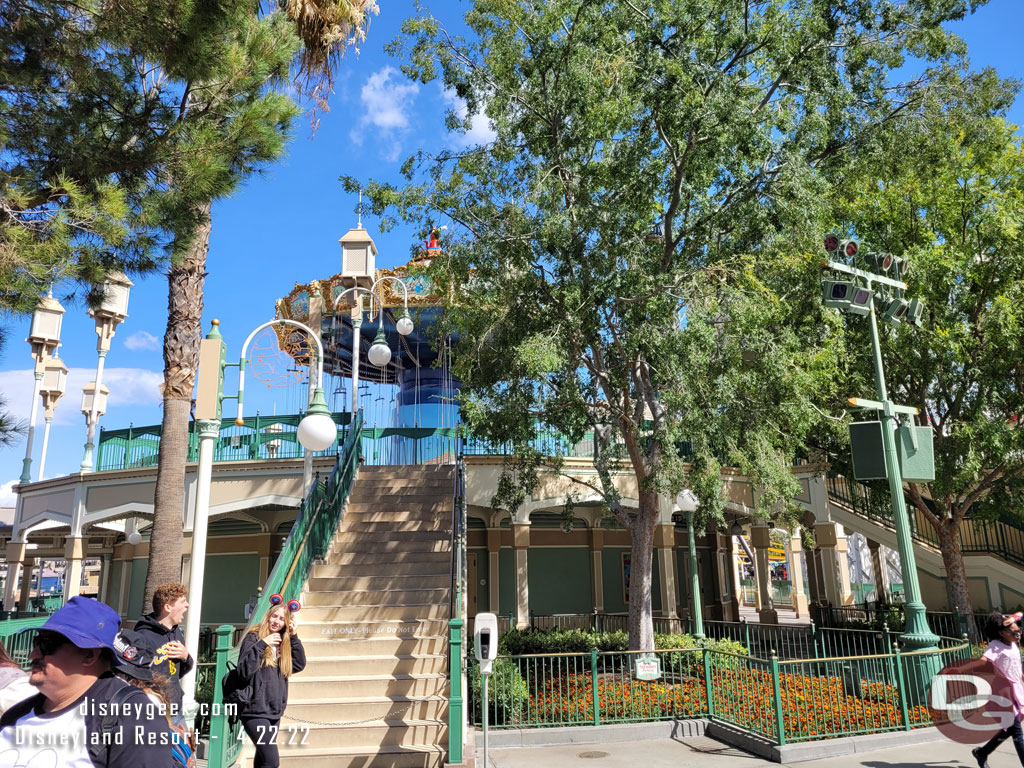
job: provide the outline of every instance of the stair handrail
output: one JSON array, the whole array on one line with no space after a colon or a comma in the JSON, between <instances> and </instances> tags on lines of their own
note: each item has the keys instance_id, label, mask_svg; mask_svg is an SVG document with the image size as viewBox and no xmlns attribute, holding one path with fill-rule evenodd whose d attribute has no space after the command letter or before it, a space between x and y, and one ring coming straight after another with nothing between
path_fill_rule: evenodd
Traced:
<instances>
[{"instance_id":1,"label":"stair handrail","mask_svg":"<svg viewBox=\"0 0 1024 768\"><path fill-rule=\"evenodd\" d=\"M240 752L239 725L230 726L229 713L225 711L220 681L227 672L229 663L237 662L241 639L260 622L270 606L270 597L277 592L287 601L297 596L307 579L314 561L324 557L339 523L358 465L363 419L360 411L353 420L346 440L338 455L334 469L326 482L315 480L301 507L276 563L265 584L238 643L232 646L231 639L234 629L230 624L216 628L216 662L210 725L208 768L227 768L232 765Z\"/></svg>"},{"instance_id":2,"label":"stair handrail","mask_svg":"<svg viewBox=\"0 0 1024 768\"><path fill-rule=\"evenodd\" d=\"M447 763L452 764L461 764L463 759L464 725L463 660L463 630L465 622L462 617L462 610L465 581L465 515L466 511L464 457L461 448L457 453L455 465L452 510L451 550L449 592L450 599L448 649L449 672L448 741L449 753Z\"/></svg>"}]
</instances>

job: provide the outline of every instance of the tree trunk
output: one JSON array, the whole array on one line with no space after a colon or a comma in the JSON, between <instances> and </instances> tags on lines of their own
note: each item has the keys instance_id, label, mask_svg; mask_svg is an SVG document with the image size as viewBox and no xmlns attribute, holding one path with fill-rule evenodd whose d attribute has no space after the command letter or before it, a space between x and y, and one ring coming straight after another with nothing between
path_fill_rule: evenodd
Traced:
<instances>
[{"instance_id":1,"label":"tree trunk","mask_svg":"<svg viewBox=\"0 0 1024 768\"><path fill-rule=\"evenodd\" d=\"M640 508L636 518L630 527L631 539L631 554L628 629L630 650L654 651L654 638L652 612L652 597L654 536L658 519L658 499L656 493L642 493L639 500Z\"/></svg>"},{"instance_id":2,"label":"tree trunk","mask_svg":"<svg viewBox=\"0 0 1024 768\"><path fill-rule=\"evenodd\" d=\"M153 593L159 584L182 581L182 546L185 509L185 478L192 398L199 358L205 265L212 225L208 205L196 212L198 223L190 246L181 259L172 265L168 275L169 286L168 319L164 341L163 416L155 494L154 521L150 545L149 568L145 586L144 610L148 610Z\"/></svg>"},{"instance_id":3,"label":"tree trunk","mask_svg":"<svg viewBox=\"0 0 1024 768\"><path fill-rule=\"evenodd\" d=\"M945 518L941 522L938 532L940 549L946 574L947 591L950 607L968 618L967 630L972 641L978 641L974 620L970 620L973 615L973 608L969 594L959 535L960 522L952 518Z\"/></svg>"}]
</instances>

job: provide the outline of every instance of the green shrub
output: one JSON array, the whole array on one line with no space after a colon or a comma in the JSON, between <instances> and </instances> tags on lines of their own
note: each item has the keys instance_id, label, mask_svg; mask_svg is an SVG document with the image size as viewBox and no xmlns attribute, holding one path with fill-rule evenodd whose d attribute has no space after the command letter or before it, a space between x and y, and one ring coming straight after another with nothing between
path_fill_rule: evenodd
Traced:
<instances>
[{"instance_id":1,"label":"green shrub","mask_svg":"<svg viewBox=\"0 0 1024 768\"><path fill-rule=\"evenodd\" d=\"M529 695L528 687L517 666L506 659L499 658L494 662L488 685L488 699L490 703L490 724L507 724L521 722ZM473 714L474 722L482 722L482 679L478 663L474 660L470 668L470 682L473 694Z\"/></svg>"}]
</instances>

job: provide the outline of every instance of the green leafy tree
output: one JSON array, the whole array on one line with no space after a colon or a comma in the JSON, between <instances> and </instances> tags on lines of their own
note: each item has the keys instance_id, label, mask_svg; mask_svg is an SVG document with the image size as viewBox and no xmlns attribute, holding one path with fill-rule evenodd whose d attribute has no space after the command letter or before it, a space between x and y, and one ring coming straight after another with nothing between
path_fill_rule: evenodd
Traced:
<instances>
[{"instance_id":1,"label":"green leafy tree","mask_svg":"<svg viewBox=\"0 0 1024 768\"><path fill-rule=\"evenodd\" d=\"M1024 318L1024 146L1014 127L1001 118L1018 90L1015 82L1002 82L990 71L971 77L954 100L945 93L891 126L879 140L860 154L858 164L839 193L838 220L851 227L869 248L909 257L908 296L923 298L925 306L923 329L902 325L882 331L887 383L894 400L923 409L918 422L933 426L936 476L933 483L908 483L908 498L935 530L943 558L950 605L967 614L973 612L960 545L965 517L1008 520L1019 527L1024 521ZM864 329L853 323L850 334L862 334ZM862 368L869 371L870 361L862 354Z\"/></svg>"},{"instance_id":2,"label":"green leafy tree","mask_svg":"<svg viewBox=\"0 0 1024 768\"><path fill-rule=\"evenodd\" d=\"M786 254L809 252L825 183L820 172L842 167L848 150L922 97L943 63L909 83L890 85L888 72L909 52L925 59L956 59L962 48L940 25L965 13L965 3L677 1L651 4L570 2L510 3L479 0L465 16L474 40L457 39L429 14L409 21L394 49L407 55L406 73L425 82L438 78L469 105L464 122L450 114L450 127L467 127L471 115L484 111L493 123L497 138L485 146L409 160L405 189L371 183L368 191L378 213L427 223L442 216L455 224L452 241L430 271L452 298L448 322L461 341L454 357L468 429L491 439L514 442L517 458L508 464L494 503L512 511L535 483L543 460L529 445L537 421L577 439L589 428L598 435L594 479L579 490L598 498L632 535L629 647L652 649L651 572L660 496L693 487L700 497L702 522L722 519L721 465L739 466L763 488L755 515L792 516L792 458L806 433L820 421L814 399L831 388L836 366L834 321L821 317L812 262ZM638 508L624 507L614 475L631 471L639 488Z\"/></svg>"}]
</instances>

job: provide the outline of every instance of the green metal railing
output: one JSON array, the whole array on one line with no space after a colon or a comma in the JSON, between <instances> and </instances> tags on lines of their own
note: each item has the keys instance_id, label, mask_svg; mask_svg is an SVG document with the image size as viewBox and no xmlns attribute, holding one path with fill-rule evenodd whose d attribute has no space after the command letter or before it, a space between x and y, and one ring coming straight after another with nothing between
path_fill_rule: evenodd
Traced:
<instances>
[{"instance_id":1,"label":"green metal railing","mask_svg":"<svg viewBox=\"0 0 1024 768\"><path fill-rule=\"evenodd\" d=\"M221 431L214 448L214 462L302 458L304 450L297 440L297 428L303 414L266 417L258 415L244 419L244 426L237 426L233 418L222 418ZM161 434L160 424L137 428L133 426L117 430L101 430L95 470L103 471L156 466ZM331 416L341 429L338 440L345 442L350 413L336 413ZM190 431L187 461L194 462L198 460L199 435ZM334 456L339 448L337 440L327 450L316 452L314 456Z\"/></svg>"},{"instance_id":2,"label":"green metal railing","mask_svg":"<svg viewBox=\"0 0 1024 768\"><path fill-rule=\"evenodd\" d=\"M1024 566L1024 531L1001 521L966 518L961 523L959 537L962 553L993 554L1015 564ZM831 498L844 504L860 516L889 527L893 527L891 506L888 488L868 486L845 477L827 477L827 488ZM907 507L911 533L914 539L937 550L940 545L938 533L920 510L908 500Z\"/></svg>"},{"instance_id":3,"label":"green metal railing","mask_svg":"<svg viewBox=\"0 0 1024 768\"><path fill-rule=\"evenodd\" d=\"M466 507L464 462L460 454L455 465L455 485L453 494L451 548L448 668L449 674L448 741L449 753L447 763L452 764L462 763L464 736L463 728L464 722L463 676L466 660L463 638L465 623L463 616L463 601L466 587L465 546L465 519Z\"/></svg>"},{"instance_id":4,"label":"green metal railing","mask_svg":"<svg viewBox=\"0 0 1024 768\"><path fill-rule=\"evenodd\" d=\"M608 724L669 719L705 718L729 724L777 744L916 728L931 725L919 676L907 674L908 666L920 662L919 656L935 656L938 667L970 655L969 643L945 638L938 650L907 654L894 647L885 652L841 657L781 660L775 654L764 657L706 649L659 650L652 653L659 662L661 677L654 681L639 681L634 673L637 651L570 653L499 657L495 662L487 704L490 726L497 729ZM470 717L475 726L483 722L479 672L474 666Z\"/></svg>"},{"instance_id":5,"label":"green metal railing","mask_svg":"<svg viewBox=\"0 0 1024 768\"><path fill-rule=\"evenodd\" d=\"M276 593L281 594L286 601L298 597L315 560L325 556L335 533L357 468L359 451L358 446L362 428L362 417L360 413L351 428L333 471L326 483L316 481L310 491L282 549L281 553L258 599L249 624L249 629L260 621L270 607L270 597ZM235 763L243 743L239 736L240 724L230 725L228 712L223 709L222 689L219 683L227 672L229 663L237 663L239 648L232 643L235 627L223 624L216 629L217 640L215 661L212 711L210 719L209 768L227 768Z\"/></svg>"},{"instance_id":6,"label":"green metal railing","mask_svg":"<svg viewBox=\"0 0 1024 768\"><path fill-rule=\"evenodd\" d=\"M33 633L18 634L27 629L40 627L46 622L48 615L44 614L25 618L13 618L0 622L0 642L11 657L20 666L24 668L28 665L28 657L31 651L31 644Z\"/></svg>"}]
</instances>

